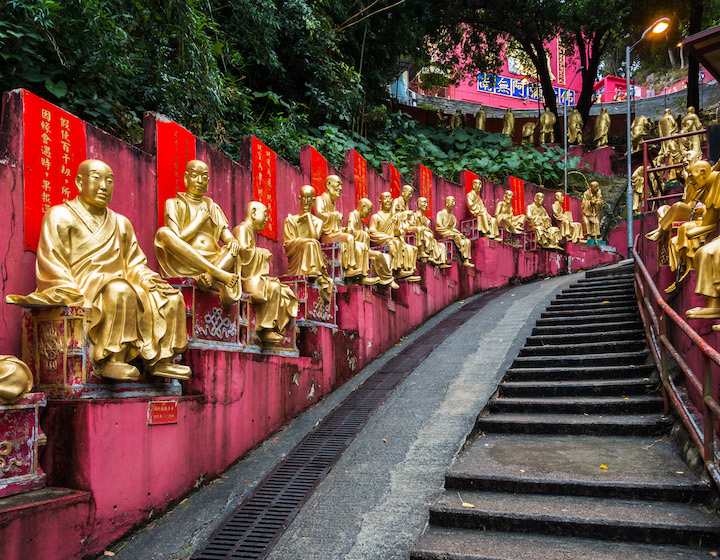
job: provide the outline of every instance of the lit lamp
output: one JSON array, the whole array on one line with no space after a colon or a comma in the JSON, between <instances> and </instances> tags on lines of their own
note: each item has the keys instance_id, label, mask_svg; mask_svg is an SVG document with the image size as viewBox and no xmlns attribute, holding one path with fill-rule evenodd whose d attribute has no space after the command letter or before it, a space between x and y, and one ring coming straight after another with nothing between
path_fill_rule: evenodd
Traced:
<instances>
[{"instance_id":1,"label":"lit lamp","mask_svg":"<svg viewBox=\"0 0 720 560\"><path fill-rule=\"evenodd\" d=\"M632 176L631 147L631 100L630 67L631 63L630 56L631 50L652 33L656 35L662 33L668 28L670 21L666 16L657 20L649 27L644 31L640 39L631 46L626 46L626 90L627 112L626 118L627 132L627 178L626 201L627 226L628 236L627 242L628 246L628 257L632 257L633 237L633 199Z\"/></svg>"}]
</instances>

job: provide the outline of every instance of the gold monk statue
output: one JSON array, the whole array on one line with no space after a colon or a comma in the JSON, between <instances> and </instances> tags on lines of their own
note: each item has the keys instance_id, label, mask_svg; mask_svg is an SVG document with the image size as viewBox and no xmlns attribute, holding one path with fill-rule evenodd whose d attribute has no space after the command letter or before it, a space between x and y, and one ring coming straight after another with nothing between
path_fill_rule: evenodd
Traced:
<instances>
[{"instance_id":1,"label":"gold monk statue","mask_svg":"<svg viewBox=\"0 0 720 560\"><path fill-rule=\"evenodd\" d=\"M412 196L414 189L411 185L405 184L401 190L401 196L393 199L392 207L391 211L397 222L402 227L407 228L413 220L413 213L409 208L408 204Z\"/></svg>"},{"instance_id":2,"label":"gold monk statue","mask_svg":"<svg viewBox=\"0 0 720 560\"><path fill-rule=\"evenodd\" d=\"M348 279L359 279L363 285L373 285L378 282L376 278L368 278L369 258L367 245L356 240L354 236L344 231L342 226L343 216L336 208L335 201L339 199L342 193L342 181L337 175L331 175L326 178L326 191L315 199L314 212L317 217L321 219L323 223L320 241L324 243L341 243L340 260L344 277Z\"/></svg>"},{"instance_id":3,"label":"gold monk statue","mask_svg":"<svg viewBox=\"0 0 720 560\"><path fill-rule=\"evenodd\" d=\"M644 115L639 115L632 121L631 128L631 149L633 154L639 151L645 136L649 133L650 125L650 120Z\"/></svg>"},{"instance_id":4,"label":"gold monk statue","mask_svg":"<svg viewBox=\"0 0 720 560\"><path fill-rule=\"evenodd\" d=\"M462 234L457 228L457 221L452 212L455 206L455 198L447 195L446 200L445 208L436 214L436 230L439 236L443 239L452 239L458 249L461 256L463 265L470 268L475 268L475 265L470 261L471 255L471 241Z\"/></svg>"},{"instance_id":5,"label":"gold monk statue","mask_svg":"<svg viewBox=\"0 0 720 560\"><path fill-rule=\"evenodd\" d=\"M515 118L511 108L508 108L502 120L502 129L501 133L507 136L512 140L514 139L515 129Z\"/></svg>"},{"instance_id":6,"label":"gold monk statue","mask_svg":"<svg viewBox=\"0 0 720 560\"><path fill-rule=\"evenodd\" d=\"M521 145L534 145L534 135L537 123L533 121L525 123L522 128L521 131L522 138Z\"/></svg>"},{"instance_id":7,"label":"gold monk statue","mask_svg":"<svg viewBox=\"0 0 720 560\"><path fill-rule=\"evenodd\" d=\"M579 145L583 145L583 129L584 123L581 114L576 107L568 118L568 129L567 133L568 137L568 143L571 144L577 143Z\"/></svg>"},{"instance_id":8,"label":"gold monk statue","mask_svg":"<svg viewBox=\"0 0 720 560\"><path fill-rule=\"evenodd\" d=\"M33 376L28 366L22 361L12 356L4 355L0 355L0 404L12 404L22 397L23 394L31 391L33 387Z\"/></svg>"},{"instance_id":9,"label":"gold monk statue","mask_svg":"<svg viewBox=\"0 0 720 560\"><path fill-rule=\"evenodd\" d=\"M306 185L301 188L299 197L300 213L296 215L288 215L284 223L283 234L283 242L288 260L288 275L305 275L316 282L320 290L320 295L327 301L331 300L334 287L333 281L327 273L325 259L320 244L320 238L322 234L323 223L321 219L313 215L312 211L315 201L315 191L312 186Z\"/></svg>"},{"instance_id":10,"label":"gold monk statue","mask_svg":"<svg viewBox=\"0 0 720 560\"><path fill-rule=\"evenodd\" d=\"M481 105L480 108L476 114L476 129L483 131L486 129L486 125L487 117L484 109Z\"/></svg>"},{"instance_id":11,"label":"gold monk statue","mask_svg":"<svg viewBox=\"0 0 720 560\"><path fill-rule=\"evenodd\" d=\"M702 129L702 124L692 105L687 110L687 115L681 120L681 132L693 132ZM698 153L702 152L701 144L703 139L701 134L697 134L681 139L685 149L684 151L692 150Z\"/></svg>"},{"instance_id":12,"label":"gold monk statue","mask_svg":"<svg viewBox=\"0 0 720 560\"><path fill-rule=\"evenodd\" d=\"M608 137L610 128L611 120L610 116L607 111L607 108L603 107L600 114L595 118L595 135L594 139L597 148L607 146L608 144Z\"/></svg>"},{"instance_id":13,"label":"gold monk statue","mask_svg":"<svg viewBox=\"0 0 720 560\"><path fill-rule=\"evenodd\" d=\"M540 117L539 122L540 127L539 136L539 144L545 144L546 135L549 135L551 144L555 142L554 129L557 119L556 115L545 106L545 110Z\"/></svg>"},{"instance_id":14,"label":"gold monk statue","mask_svg":"<svg viewBox=\"0 0 720 560\"><path fill-rule=\"evenodd\" d=\"M372 203L368 198L363 198L359 201L357 209L349 213L347 221L346 232L351 234L359 241L370 247L370 237L364 226L364 221L369 217L373 207ZM375 274L378 279L380 285L386 286L390 286L395 289L400 287L395 281L391 268L390 255L370 248L368 252Z\"/></svg>"},{"instance_id":15,"label":"gold monk statue","mask_svg":"<svg viewBox=\"0 0 720 560\"><path fill-rule=\"evenodd\" d=\"M450 268L452 266L447 263L447 251L445 246L436 240L430 224L430 219L424 215L428 208L428 199L421 196L418 200L418 209L413 215L412 225L407 229L416 235L418 250L419 254L418 258L422 261L428 261L442 269Z\"/></svg>"},{"instance_id":16,"label":"gold monk statue","mask_svg":"<svg viewBox=\"0 0 720 560\"><path fill-rule=\"evenodd\" d=\"M43 218L36 262L37 291L27 296L7 295L6 302L29 307L60 306L83 306L91 310L89 337L92 343L91 358L97 365L96 371L103 377L124 380L137 380L140 376L139 370L128 362L139 356L154 375L186 380L191 374L189 367L172 363L172 359L187 347L185 304L181 294L149 268L129 220L107 208L112 198L114 186L113 172L107 164L98 160L87 160L80 163L75 181L80 196L50 209Z\"/></svg>"},{"instance_id":17,"label":"gold monk statue","mask_svg":"<svg viewBox=\"0 0 720 560\"><path fill-rule=\"evenodd\" d=\"M594 238L596 241L600 234L600 222L599 217L603 207L603 198L597 181L592 181L588 189L584 192L581 204L581 209L586 236Z\"/></svg>"},{"instance_id":18,"label":"gold monk statue","mask_svg":"<svg viewBox=\"0 0 720 560\"><path fill-rule=\"evenodd\" d=\"M642 210L644 198L644 166L640 166L631 174L631 181L633 192L633 214L640 214Z\"/></svg>"},{"instance_id":19,"label":"gold monk statue","mask_svg":"<svg viewBox=\"0 0 720 560\"><path fill-rule=\"evenodd\" d=\"M159 229L155 237L155 252L163 274L167 277L195 277L200 288L209 289L215 284L219 285L224 301L238 301L242 293L237 258L239 247L228 226L228 221L220 207L204 194L208 191L209 169L203 161L192 160L187 163L184 178L186 191L166 201L164 218L165 226Z\"/></svg>"},{"instance_id":20,"label":"gold monk statue","mask_svg":"<svg viewBox=\"0 0 720 560\"><path fill-rule=\"evenodd\" d=\"M255 328L261 341L270 344L282 343L285 328L291 319L298 315L298 302L296 296L290 287L282 283L276 278L269 276L269 261L273 254L267 249L256 246L255 238L257 233L263 230L267 223L267 207L260 202L252 201L246 205L245 220L232 231L240 246L238 259L240 263L243 288L249 295L255 314Z\"/></svg>"},{"instance_id":21,"label":"gold monk statue","mask_svg":"<svg viewBox=\"0 0 720 560\"><path fill-rule=\"evenodd\" d=\"M536 241L541 247L549 249L560 249L559 243L561 239L561 233L559 227L553 226L549 216L543 205L544 201L544 194L540 192L535 194L533 203L527 206L526 211L527 222L536 233Z\"/></svg>"},{"instance_id":22,"label":"gold monk statue","mask_svg":"<svg viewBox=\"0 0 720 560\"><path fill-rule=\"evenodd\" d=\"M557 223L559 228L561 237L567 241L575 243L584 240L583 232L581 223L572 221L572 213L563 211L564 194L558 190L555 194L555 201L552 206L553 216Z\"/></svg>"},{"instance_id":23,"label":"gold monk statue","mask_svg":"<svg viewBox=\"0 0 720 560\"><path fill-rule=\"evenodd\" d=\"M670 108L666 108L663 115L658 122L658 129L659 137L665 137L676 134L678 130L678 126L676 121L672 115ZM670 140L663 140L661 143L660 155L668 155L670 152L670 146L669 144Z\"/></svg>"},{"instance_id":24,"label":"gold monk statue","mask_svg":"<svg viewBox=\"0 0 720 560\"><path fill-rule=\"evenodd\" d=\"M511 190L506 190L503 200L499 201L496 206L495 217L497 221L497 225L510 233L515 234L523 233L526 217L524 214L514 215L513 211L512 202L513 194Z\"/></svg>"},{"instance_id":25,"label":"gold monk statue","mask_svg":"<svg viewBox=\"0 0 720 560\"><path fill-rule=\"evenodd\" d=\"M466 199L469 212L477 218L477 225L478 231L488 238L493 239L499 237L499 230L496 218L490 215L485 206L481 196L482 183L481 179L475 179L472 183L472 190L468 192Z\"/></svg>"},{"instance_id":26,"label":"gold monk statue","mask_svg":"<svg viewBox=\"0 0 720 560\"><path fill-rule=\"evenodd\" d=\"M388 246L391 262L391 269L396 279L404 279L411 283L421 280L415 273L418 249L404 242L405 229L392 212L393 199L389 192L383 192L380 196L381 209L371 216L368 231L373 246Z\"/></svg>"}]
</instances>

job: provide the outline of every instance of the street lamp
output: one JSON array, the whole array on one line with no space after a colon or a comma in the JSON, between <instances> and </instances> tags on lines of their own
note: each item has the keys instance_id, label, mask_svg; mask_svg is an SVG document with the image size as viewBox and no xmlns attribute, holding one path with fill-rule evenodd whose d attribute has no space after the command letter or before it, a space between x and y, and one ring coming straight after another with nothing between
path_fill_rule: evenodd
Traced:
<instances>
[{"instance_id":1,"label":"street lamp","mask_svg":"<svg viewBox=\"0 0 720 560\"><path fill-rule=\"evenodd\" d=\"M657 20L649 27L644 31L640 39L631 46L626 46L626 90L627 112L626 116L627 138L627 178L626 201L627 228L628 236L627 242L628 250L628 257L632 257L633 237L633 200L632 177L631 146L631 110L630 75L630 54L633 48L646 38L650 34L659 34L664 32L668 28L670 21L666 16Z\"/></svg>"}]
</instances>

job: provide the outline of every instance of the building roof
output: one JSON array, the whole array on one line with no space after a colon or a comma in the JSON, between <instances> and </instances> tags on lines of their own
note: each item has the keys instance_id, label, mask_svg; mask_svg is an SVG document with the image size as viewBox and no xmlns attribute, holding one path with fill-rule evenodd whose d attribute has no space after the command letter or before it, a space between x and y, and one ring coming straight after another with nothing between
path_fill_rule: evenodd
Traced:
<instances>
[{"instance_id":1,"label":"building roof","mask_svg":"<svg viewBox=\"0 0 720 560\"><path fill-rule=\"evenodd\" d=\"M687 38L682 41L683 46L688 49L693 56L711 73L714 78L720 82L720 25L693 35Z\"/></svg>"}]
</instances>

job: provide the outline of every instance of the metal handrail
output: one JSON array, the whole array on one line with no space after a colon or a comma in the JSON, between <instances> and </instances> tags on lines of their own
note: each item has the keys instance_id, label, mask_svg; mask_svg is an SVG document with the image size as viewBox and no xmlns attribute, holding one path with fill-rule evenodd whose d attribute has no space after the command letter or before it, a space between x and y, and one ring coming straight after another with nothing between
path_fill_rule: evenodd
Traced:
<instances>
[{"instance_id":1,"label":"metal handrail","mask_svg":"<svg viewBox=\"0 0 720 560\"><path fill-rule=\"evenodd\" d=\"M720 353L713 348L685 322L679 314L669 306L658 290L637 251L639 235L635 239L633 250L635 266L635 279L637 303L646 333L646 338L654 359L660 371L666 415L672 407L682 420L692 439L698 447L708 473L716 486L720 487L720 465L715 455L716 420L720 419L720 404L714 399L712 389L712 364L720 365ZM669 374L669 358L673 359L684 374L686 381L702 395L702 428L698 426L683 400L679 389ZM668 327L679 329L702 354L702 375L696 374L688 365L667 336ZM653 304L658 307L658 314Z\"/></svg>"}]
</instances>

